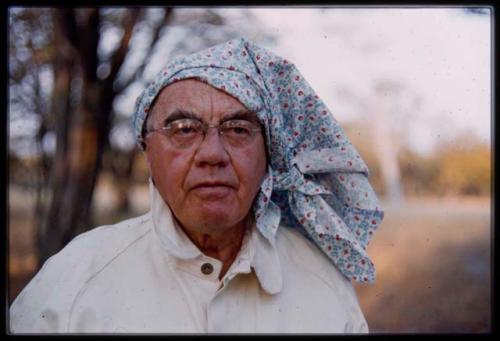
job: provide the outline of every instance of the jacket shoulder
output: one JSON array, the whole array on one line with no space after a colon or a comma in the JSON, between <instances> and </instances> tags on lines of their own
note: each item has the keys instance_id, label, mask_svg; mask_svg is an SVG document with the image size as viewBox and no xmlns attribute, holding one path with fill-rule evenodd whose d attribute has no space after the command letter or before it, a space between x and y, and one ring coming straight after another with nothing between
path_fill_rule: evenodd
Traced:
<instances>
[{"instance_id":1,"label":"jacket shoulder","mask_svg":"<svg viewBox=\"0 0 500 341\"><path fill-rule=\"evenodd\" d=\"M100 226L85 232L77 236L64 247L60 252L53 256L61 259L70 259L74 256L79 257L90 257L86 259L98 260L112 255L116 252L125 247L149 231L149 225L145 223L149 220L149 215L146 214L141 216L128 219L112 225L108 225Z\"/></svg>"},{"instance_id":2,"label":"jacket shoulder","mask_svg":"<svg viewBox=\"0 0 500 341\"><path fill-rule=\"evenodd\" d=\"M10 327L12 332L64 332L70 317L72 305L78 294L89 280L105 267L113 258L142 237L150 230L148 222L150 216L146 214L141 216L125 220L116 224L97 227L79 235L72 240L60 251L48 259L34 277L15 299L10 309Z\"/></svg>"}]
</instances>

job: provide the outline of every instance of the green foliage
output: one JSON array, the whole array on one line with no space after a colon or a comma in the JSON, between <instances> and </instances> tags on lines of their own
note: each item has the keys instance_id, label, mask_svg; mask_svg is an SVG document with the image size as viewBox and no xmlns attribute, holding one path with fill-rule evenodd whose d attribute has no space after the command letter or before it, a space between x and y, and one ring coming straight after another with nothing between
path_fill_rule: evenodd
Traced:
<instances>
[{"instance_id":1,"label":"green foliage","mask_svg":"<svg viewBox=\"0 0 500 341\"><path fill-rule=\"evenodd\" d=\"M404 191L408 195L470 195L485 196L490 195L491 181L491 149L489 145L467 137L462 137L451 143L442 144L432 155L422 156L407 150L402 151L399 156Z\"/></svg>"},{"instance_id":2,"label":"green foliage","mask_svg":"<svg viewBox=\"0 0 500 341\"><path fill-rule=\"evenodd\" d=\"M461 145L449 145L438 151L436 163L439 165L439 171L438 180L444 194L479 195L490 195L491 181L491 151L489 146L479 143L475 143L467 146Z\"/></svg>"},{"instance_id":3,"label":"green foliage","mask_svg":"<svg viewBox=\"0 0 500 341\"><path fill-rule=\"evenodd\" d=\"M423 195L442 194L438 192L440 187L437 181L439 170L439 165L434 162L434 157L424 157L410 150L405 149L399 153L399 162L403 186L403 190L406 195Z\"/></svg>"}]
</instances>

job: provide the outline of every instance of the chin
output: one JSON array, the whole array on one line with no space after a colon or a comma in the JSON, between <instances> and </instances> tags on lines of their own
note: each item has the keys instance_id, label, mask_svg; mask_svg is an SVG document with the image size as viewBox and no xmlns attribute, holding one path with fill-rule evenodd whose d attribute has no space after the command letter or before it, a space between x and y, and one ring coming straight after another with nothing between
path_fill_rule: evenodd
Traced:
<instances>
[{"instance_id":1,"label":"chin","mask_svg":"<svg viewBox=\"0 0 500 341\"><path fill-rule=\"evenodd\" d=\"M230 228L245 219L231 214L229 209L211 209L205 209L200 211L196 216L196 220L195 224L198 226L202 226L206 229L223 229Z\"/></svg>"}]
</instances>

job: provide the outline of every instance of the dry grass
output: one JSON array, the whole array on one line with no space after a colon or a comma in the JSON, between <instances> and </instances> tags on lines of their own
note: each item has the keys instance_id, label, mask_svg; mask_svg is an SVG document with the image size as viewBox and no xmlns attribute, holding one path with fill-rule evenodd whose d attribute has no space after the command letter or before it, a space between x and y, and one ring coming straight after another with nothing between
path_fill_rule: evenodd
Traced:
<instances>
[{"instance_id":1,"label":"dry grass","mask_svg":"<svg viewBox=\"0 0 500 341\"><path fill-rule=\"evenodd\" d=\"M373 284L355 285L364 312L372 332L487 332L491 328L490 233L490 205L487 199L475 200L426 198L409 200L401 205L384 204L386 215L368 250L377 268L377 281ZM34 196L11 187L9 193L9 303L32 277L36 260L34 249L34 218L31 213ZM134 189L132 199L136 212L130 212L118 217L108 215L113 199L103 184L99 189L100 223L108 223L144 212L148 204L147 188Z\"/></svg>"}]
</instances>

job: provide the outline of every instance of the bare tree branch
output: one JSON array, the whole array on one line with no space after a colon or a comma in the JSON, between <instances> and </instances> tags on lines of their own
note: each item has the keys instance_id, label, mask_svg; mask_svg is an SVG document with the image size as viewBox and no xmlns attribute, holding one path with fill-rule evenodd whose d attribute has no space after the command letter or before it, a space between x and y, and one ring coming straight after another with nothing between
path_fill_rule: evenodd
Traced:
<instances>
[{"instance_id":1,"label":"bare tree branch","mask_svg":"<svg viewBox=\"0 0 500 341\"><path fill-rule=\"evenodd\" d=\"M134 28L137 22L139 16L142 11L140 9L134 8L129 11L124 23L125 31L119 47L114 54L112 58L111 65L111 71L109 75L106 79L106 81L112 84L114 81L125 59Z\"/></svg>"},{"instance_id":2,"label":"bare tree branch","mask_svg":"<svg viewBox=\"0 0 500 341\"><path fill-rule=\"evenodd\" d=\"M173 8L167 7L165 10L163 18L158 24L155 28L152 39L151 44L149 44L148 50L145 57L142 62L137 68L135 72L131 74L129 78L121 82L120 83L117 91L120 92L126 88L134 81L142 77L145 67L151 59L151 53L155 48L160 37L160 33L163 27L167 26L170 21L172 20Z\"/></svg>"}]
</instances>

